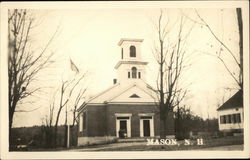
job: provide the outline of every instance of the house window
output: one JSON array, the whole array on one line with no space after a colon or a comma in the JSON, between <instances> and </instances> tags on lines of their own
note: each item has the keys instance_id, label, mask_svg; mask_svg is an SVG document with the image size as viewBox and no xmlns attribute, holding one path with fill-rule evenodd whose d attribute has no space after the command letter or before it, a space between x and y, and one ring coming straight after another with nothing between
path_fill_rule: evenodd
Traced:
<instances>
[{"instance_id":1,"label":"house window","mask_svg":"<svg viewBox=\"0 0 250 160\"><path fill-rule=\"evenodd\" d=\"M236 121L237 123L241 123L241 118L240 114L236 114Z\"/></svg>"},{"instance_id":2,"label":"house window","mask_svg":"<svg viewBox=\"0 0 250 160\"><path fill-rule=\"evenodd\" d=\"M220 116L220 124L224 124L237 123L241 123L241 118L240 114L229 114L231 115L226 115Z\"/></svg>"},{"instance_id":3,"label":"house window","mask_svg":"<svg viewBox=\"0 0 250 160\"><path fill-rule=\"evenodd\" d=\"M224 116L220 116L220 124L224 124L225 123Z\"/></svg>"},{"instance_id":4,"label":"house window","mask_svg":"<svg viewBox=\"0 0 250 160\"><path fill-rule=\"evenodd\" d=\"M130 72L128 72L128 78L130 78Z\"/></svg>"},{"instance_id":5,"label":"house window","mask_svg":"<svg viewBox=\"0 0 250 160\"><path fill-rule=\"evenodd\" d=\"M227 124L226 115L223 116L224 121L224 125L226 122Z\"/></svg>"},{"instance_id":6,"label":"house window","mask_svg":"<svg viewBox=\"0 0 250 160\"><path fill-rule=\"evenodd\" d=\"M141 76L141 73L139 71L138 73L138 77L140 80Z\"/></svg>"},{"instance_id":7,"label":"house window","mask_svg":"<svg viewBox=\"0 0 250 160\"><path fill-rule=\"evenodd\" d=\"M232 114L231 116L232 120L232 123L236 123L236 114Z\"/></svg>"},{"instance_id":8,"label":"house window","mask_svg":"<svg viewBox=\"0 0 250 160\"><path fill-rule=\"evenodd\" d=\"M123 47L121 50L121 59L123 59Z\"/></svg>"},{"instance_id":9,"label":"house window","mask_svg":"<svg viewBox=\"0 0 250 160\"><path fill-rule=\"evenodd\" d=\"M82 122L83 126L84 127L82 127L84 131L86 129L87 121L86 111L84 112L83 113L83 124Z\"/></svg>"},{"instance_id":10,"label":"house window","mask_svg":"<svg viewBox=\"0 0 250 160\"><path fill-rule=\"evenodd\" d=\"M137 78L137 71L136 67L132 67L132 78Z\"/></svg>"},{"instance_id":11,"label":"house window","mask_svg":"<svg viewBox=\"0 0 250 160\"><path fill-rule=\"evenodd\" d=\"M226 115L226 123L231 123L231 116L230 115Z\"/></svg>"},{"instance_id":12,"label":"house window","mask_svg":"<svg viewBox=\"0 0 250 160\"><path fill-rule=\"evenodd\" d=\"M228 118L229 122L227 123L232 123L232 120L231 122L232 118L231 119L232 115L228 115Z\"/></svg>"},{"instance_id":13,"label":"house window","mask_svg":"<svg viewBox=\"0 0 250 160\"><path fill-rule=\"evenodd\" d=\"M130 57L136 57L136 50L135 46L130 46Z\"/></svg>"}]
</instances>

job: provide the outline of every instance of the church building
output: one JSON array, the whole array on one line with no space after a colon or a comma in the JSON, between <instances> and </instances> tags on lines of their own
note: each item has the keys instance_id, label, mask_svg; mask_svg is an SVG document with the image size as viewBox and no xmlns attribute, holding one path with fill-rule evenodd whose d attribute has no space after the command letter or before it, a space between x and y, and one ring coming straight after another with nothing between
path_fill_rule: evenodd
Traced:
<instances>
[{"instance_id":1,"label":"church building","mask_svg":"<svg viewBox=\"0 0 250 160\"><path fill-rule=\"evenodd\" d=\"M146 82L146 68L147 62L143 61L143 56L141 52L141 45L144 39L121 39L118 44L121 48L121 60L114 66L117 71L117 79L113 79L113 86L91 98L78 109L79 115L78 146L85 145L103 143L111 141L118 138L123 138L158 137L160 133L160 122L158 104L158 96ZM168 135L174 135L174 124L173 117L168 119Z\"/></svg>"}]
</instances>

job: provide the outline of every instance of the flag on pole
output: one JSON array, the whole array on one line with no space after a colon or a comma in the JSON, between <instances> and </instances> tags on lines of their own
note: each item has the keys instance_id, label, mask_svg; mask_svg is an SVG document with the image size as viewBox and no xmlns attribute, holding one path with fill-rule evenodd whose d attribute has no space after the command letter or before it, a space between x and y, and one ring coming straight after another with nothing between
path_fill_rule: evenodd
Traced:
<instances>
[{"instance_id":1,"label":"flag on pole","mask_svg":"<svg viewBox=\"0 0 250 160\"><path fill-rule=\"evenodd\" d=\"M71 70L77 73L79 73L79 70L70 58Z\"/></svg>"}]
</instances>

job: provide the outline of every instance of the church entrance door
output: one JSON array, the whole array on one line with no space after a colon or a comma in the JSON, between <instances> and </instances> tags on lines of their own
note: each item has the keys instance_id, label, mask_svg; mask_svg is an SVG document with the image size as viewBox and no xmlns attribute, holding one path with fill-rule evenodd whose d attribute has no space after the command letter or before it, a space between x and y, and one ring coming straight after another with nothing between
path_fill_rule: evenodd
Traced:
<instances>
[{"instance_id":1,"label":"church entrance door","mask_svg":"<svg viewBox=\"0 0 250 160\"><path fill-rule=\"evenodd\" d=\"M124 135L126 138L127 134L127 121L125 120L120 120L120 127L119 132L120 132L119 136L120 138L124 138Z\"/></svg>"},{"instance_id":2,"label":"church entrance door","mask_svg":"<svg viewBox=\"0 0 250 160\"><path fill-rule=\"evenodd\" d=\"M132 114L128 113L115 113L116 119L116 137L124 138L129 137L131 137L131 118Z\"/></svg>"},{"instance_id":3,"label":"church entrance door","mask_svg":"<svg viewBox=\"0 0 250 160\"><path fill-rule=\"evenodd\" d=\"M149 137L150 135L150 120L143 120L143 127L144 137Z\"/></svg>"},{"instance_id":4,"label":"church entrance door","mask_svg":"<svg viewBox=\"0 0 250 160\"><path fill-rule=\"evenodd\" d=\"M151 113L141 113L140 115L139 113L140 119L140 137L154 137L154 123L153 114Z\"/></svg>"}]
</instances>

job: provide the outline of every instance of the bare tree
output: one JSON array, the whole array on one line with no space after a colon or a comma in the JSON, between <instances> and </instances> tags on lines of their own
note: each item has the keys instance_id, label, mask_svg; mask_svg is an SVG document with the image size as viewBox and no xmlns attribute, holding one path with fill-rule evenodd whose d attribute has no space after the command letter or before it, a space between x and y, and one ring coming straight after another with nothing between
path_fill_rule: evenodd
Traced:
<instances>
[{"instance_id":1,"label":"bare tree","mask_svg":"<svg viewBox=\"0 0 250 160\"><path fill-rule=\"evenodd\" d=\"M55 124L55 133L54 131L55 139L54 137L55 141L54 145L55 144L56 145L57 140L56 136L57 138L58 125L62 110L68 105L68 103L70 100L75 89L83 78L87 75L86 74L82 74L79 78L74 77L72 80L68 81L62 81L62 83L60 87L59 100L58 110L56 115ZM76 99L75 105L79 103L81 96L85 93L80 92L78 95L80 94L80 97ZM67 118L66 116L65 118ZM74 107L75 109L75 106ZM67 110L66 111L67 113Z\"/></svg>"},{"instance_id":2,"label":"bare tree","mask_svg":"<svg viewBox=\"0 0 250 160\"><path fill-rule=\"evenodd\" d=\"M45 115L45 120L44 118L45 122L44 125L42 127L42 133L46 134L45 135L45 146L50 147L52 147L54 135L53 132L53 125L55 105L55 94L54 94L52 99L52 103L51 101L49 108L49 112L48 115Z\"/></svg>"},{"instance_id":3,"label":"bare tree","mask_svg":"<svg viewBox=\"0 0 250 160\"><path fill-rule=\"evenodd\" d=\"M78 114L77 110L79 106L79 103L81 105L82 104L81 101L84 97L85 91L86 93L86 87L85 89L81 89L78 93L76 98L75 98L72 111L73 111L73 115L72 126L74 126L75 125L77 121L76 121L78 116L77 112Z\"/></svg>"},{"instance_id":4,"label":"bare tree","mask_svg":"<svg viewBox=\"0 0 250 160\"><path fill-rule=\"evenodd\" d=\"M172 42L169 34L170 34L171 30L169 26L168 21L164 25L163 18L163 12L162 9L156 26L157 36L157 44L154 46L153 53L155 55L157 62L159 66L159 75L157 81L157 91L159 94L159 100L160 122L160 137L165 138L167 131L167 126L168 126L167 122L168 118L171 118L174 108L180 104L186 95L187 91L181 84L180 80L183 72L183 70L186 66L184 65L185 57L185 44L188 37L193 27L192 25L187 31L185 35L184 30L184 22L183 17L180 18L179 25L177 31L176 39L172 38Z\"/></svg>"},{"instance_id":5,"label":"bare tree","mask_svg":"<svg viewBox=\"0 0 250 160\"><path fill-rule=\"evenodd\" d=\"M217 35L216 34L210 26L205 20L206 19L202 18L198 11L196 9L195 11L200 21L201 22L195 22L206 27L211 34L220 45L219 52L216 56L220 61L223 65L229 74L233 79L239 87L239 90L243 91L243 28L242 13L241 8L236 8L236 12L238 25L239 37L239 53L235 53L231 50L229 45L225 44L221 38ZM224 48L226 52L225 53L229 55L233 60L235 64L235 65L239 70L238 78L229 67L229 65L232 65L231 62L228 63L220 56L224 53L221 51L225 51L223 50Z\"/></svg>"},{"instance_id":6,"label":"bare tree","mask_svg":"<svg viewBox=\"0 0 250 160\"><path fill-rule=\"evenodd\" d=\"M32 29L35 27L35 19L32 14L28 11L24 9L15 9L13 10L9 10L8 15L8 65L9 101L9 133L11 138L11 129L13 121L14 114L19 103L22 100L33 95L33 94L41 89L41 86L34 87L30 87L36 78L37 74L51 63L50 59L53 55L53 53L47 54L48 48L52 41L55 37L57 33L57 30L41 51L37 50L33 50L31 47L33 44L31 34ZM26 110L22 110L22 112L26 112Z\"/></svg>"}]
</instances>

